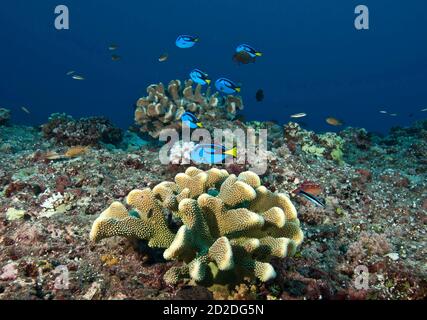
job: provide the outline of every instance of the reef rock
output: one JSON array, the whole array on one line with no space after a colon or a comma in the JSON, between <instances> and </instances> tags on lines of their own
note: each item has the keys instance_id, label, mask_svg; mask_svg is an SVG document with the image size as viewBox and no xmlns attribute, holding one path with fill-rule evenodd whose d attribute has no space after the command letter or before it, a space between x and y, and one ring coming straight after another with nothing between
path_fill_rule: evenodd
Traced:
<instances>
[{"instance_id":1,"label":"reef rock","mask_svg":"<svg viewBox=\"0 0 427 320\"><path fill-rule=\"evenodd\" d=\"M140 126L141 132L147 133L154 138L159 137L161 129L170 128L174 128L179 129L181 124L180 120L182 115L187 111L194 113L201 121L208 120L228 119L229 120L234 119L238 111L243 109L243 103L241 97L229 95L223 99L218 93L211 95L209 87L205 93L202 92L202 86L198 85L193 89L193 80L187 80L183 86L179 80L175 80L170 82L167 88L161 83L150 85L147 89L148 96L139 99L136 104L135 117L136 124Z\"/></svg>"},{"instance_id":2,"label":"reef rock","mask_svg":"<svg viewBox=\"0 0 427 320\"><path fill-rule=\"evenodd\" d=\"M297 123L290 122L284 126L285 134L285 142L289 149L294 149L296 145L300 145L303 152L317 157L335 161L340 164L344 164L343 155L344 157L343 151L345 143L344 139L335 133L331 132L327 132L323 134L317 134L313 131L308 131L301 128Z\"/></svg>"},{"instance_id":3,"label":"reef rock","mask_svg":"<svg viewBox=\"0 0 427 320\"><path fill-rule=\"evenodd\" d=\"M42 131L45 138L52 139L59 145L76 146L95 146L102 142L103 143L117 145L123 140L123 133L121 129L114 127L110 121L103 117L82 118L77 120L72 117L65 114L52 114L50 117L48 122L42 126Z\"/></svg>"}]
</instances>

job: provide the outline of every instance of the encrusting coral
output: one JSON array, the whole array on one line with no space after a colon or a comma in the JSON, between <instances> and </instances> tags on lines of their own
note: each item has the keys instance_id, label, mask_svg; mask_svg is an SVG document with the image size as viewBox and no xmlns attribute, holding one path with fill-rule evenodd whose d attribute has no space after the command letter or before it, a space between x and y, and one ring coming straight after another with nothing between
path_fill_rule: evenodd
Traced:
<instances>
[{"instance_id":1,"label":"encrusting coral","mask_svg":"<svg viewBox=\"0 0 427 320\"><path fill-rule=\"evenodd\" d=\"M194 113L200 120L209 119L233 119L238 111L243 109L243 103L240 97L230 95L222 99L218 93L211 95L209 87L205 93L202 92L202 85L197 85L194 89L192 80L185 81L184 85L178 80L172 80L166 88L162 83L150 85L147 89L148 96L139 99L136 104L135 117L135 121L140 127L141 132L150 134L154 139L158 137L162 129L169 128L179 128L181 116L188 111Z\"/></svg>"},{"instance_id":2,"label":"encrusting coral","mask_svg":"<svg viewBox=\"0 0 427 320\"><path fill-rule=\"evenodd\" d=\"M296 145L300 145L303 152L320 158L324 158L335 161L340 164L344 164L343 155L343 151L345 142L344 139L335 133L329 132L322 134L317 134L312 131L307 131L303 129L296 123L289 122L285 127L285 141L288 146L293 144Z\"/></svg>"},{"instance_id":3,"label":"encrusting coral","mask_svg":"<svg viewBox=\"0 0 427 320\"><path fill-rule=\"evenodd\" d=\"M41 127L43 135L46 139L50 139L57 144L73 147L78 146L97 146L101 143L117 145L123 140L123 133L121 129L114 127L112 123L107 119L103 117L94 117L77 119L65 114L54 113L49 117L49 121Z\"/></svg>"},{"instance_id":4,"label":"encrusting coral","mask_svg":"<svg viewBox=\"0 0 427 320\"><path fill-rule=\"evenodd\" d=\"M260 179L254 172L243 172L239 176L231 175L226 170L212 169L205 171L190 166L185 172L177 175L174 182L163 182L152 189L130 191L126 202L133 209L129 212L126 207L118 201L114 203L95 220L89 237L95 241L114 236L122 236L146 240L151 248L165 248L164 255L165 260L175 260L184 262L181 266L171 268L165 275L165 281L173 285L182 279L191 279L198 283L209 283L240 279L244 276L254 276L263 282L275 278L276 272L269 262L272 257L282 258L293 255L303 239L303 235L295 208L287 195L280 193L273 193L261 185ZM170 212L183 223L175 234L169 226L167 216Z\"/></svg>"}]
</instances>

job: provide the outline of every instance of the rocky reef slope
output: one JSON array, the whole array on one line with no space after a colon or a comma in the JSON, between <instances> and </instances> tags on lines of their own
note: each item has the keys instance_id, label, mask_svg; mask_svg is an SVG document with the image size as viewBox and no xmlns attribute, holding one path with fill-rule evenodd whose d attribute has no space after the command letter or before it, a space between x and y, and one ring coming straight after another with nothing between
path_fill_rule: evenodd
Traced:
<instances>
[{"instance_id":1,"label":"rocky reef slope","mask_svg":"<svg viewBox=\"0 0 427 320\"><path fill-rule=\"evenodd\" d=\"M145 241L114 237L95 243L89 237L92 225L102 211L115 201L125 203L126 196L134 189L152 188L165 181L172 181L177 174L185 172L189 166L161 165L158 158L158 148L142 141L135 134L127 132L123 141L114 145L100 142L84 149L70 150L67 144L58 144L56 139L47 139L40 130L28 127L0 126L0 299L248 299L421 299L427 297L427 228L427 121L420 122L409 128L395 128L388 136L379 137L358 129L349 128L338 134L318 134L304 130L294 123L283 127L268 123L246 124L234 121L221 124L231 128L251 126L268 127L271 134L268 172L260 177L260 183L270 190L289 194L298 214L304 239L294 256L285 259L273 258L271 262L277 277L267 282L246 278L236 285L192 286L191 280L182 280L172 286L163 281L166 271L182 266L179 261L164 261L162 250L149 248ZM292 191L306 185L325 199L326 208L316 207L305 199L294 195ZM237 176L245 170L245 166L232 165L219 168ZM359 270L368 271L368 281L364 283Z\"/></svg>"}]
</instances>

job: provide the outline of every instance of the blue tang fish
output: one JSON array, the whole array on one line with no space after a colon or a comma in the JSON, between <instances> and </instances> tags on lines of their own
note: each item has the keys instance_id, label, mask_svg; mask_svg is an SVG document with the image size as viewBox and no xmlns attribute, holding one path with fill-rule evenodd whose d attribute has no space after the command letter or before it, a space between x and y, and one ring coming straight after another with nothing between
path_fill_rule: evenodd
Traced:
<instances>
[{"instance_id":1,"label":"blue tang fish","mask_svg":"<svg viewBox=\"0 0 427 320\"><path fill-rule=\"evenodd\" d=\"M233 149L227 150L224 146L213 144L198 144L191 153L191 160L197 163L202 164L218 164L223 162L226 158L230 157L237 157L237 149L235 146Z\"/></svg>"},{"instance_id":2,"label":"blue tang fish","mask_svg":"<svg viewBox=\"0 0 427 320\"><path fill-rule=\"evenodd\" d=\"M177 38L176 42L176 46L180 48L186 49L187 48L191 48L199 41L199 37L187 35L181 35Z\"/></svg>"},{"instance_id":3,"label":"blue tang fish","mask_svg":"<svg viewBox=\"0 0 427 320\"><path fill-rule=\"evenodd\" d=\"M186 112L182 115L181 120L181 121L192 129L201 128L203 128L203 125L192 112Z\"/></svg>"},{"instance_id":4,"label":"blue tang fish","mask_svg":"<svg viewBox=\"0 0 427 320\"><path fill-rule=\"evenodd\" d=\"M219 91L225 94L234 94L237 92L238 94L241 90L241 88L233 82L230 80L225 78L221 78L216 81L215 85L218 91Z\"/></svg>"},{"instance_id":5,"label":"blue tang fish","mask_svg":"<svg viewBox=\"0 0 427 320\"><path fill-rule=\"evenodd\" d=\"M208 77L208 74L207 74L202 71L198 69L194 69L194 70L190 72L190 78L197 84L204 85L208 85L212 82L211 81Z\"/></svg>"},{"instance_id":6,"label":"blue tang fish","mask_svg":"<svg viewBox=\"0 0 427 320\"><path fill-rule=\"evenodd\" d=\"M260 52L256 50L252 47L246 44L242 44L237 47L236 52L239 53L243 51L248 53L252 58L259 57L261 57L263 54Z\"/></svg>"}]
</instances>

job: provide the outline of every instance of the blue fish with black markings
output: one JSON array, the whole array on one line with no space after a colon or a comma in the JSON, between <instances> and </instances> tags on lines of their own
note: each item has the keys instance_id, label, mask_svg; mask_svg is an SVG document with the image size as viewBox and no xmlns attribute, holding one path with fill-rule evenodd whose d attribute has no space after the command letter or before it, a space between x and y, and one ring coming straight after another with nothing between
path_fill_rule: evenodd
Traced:
<instances>
[{"instance_id":1,"label":"blue fish with black markings","mask_svg":"<svg viewBox=\"0 0 427 320\"><path fill-rule=\"evenodd\" d=\"M210 85L211 81L208 77L208 74L198 69L195 69L190 72L190 77L196 84L205 85Z\"/></svg>"},{"instance_id":2,"label":"blue fish with black markings","mask_svg":"<svg viewBox=\"0 0 427 320\"><path fill-rule=\"evenodd\" d=\"M192 112L186 112L182 115L181 120L185 126L186 125L190 128L192 129L203 128L203 125Z\"/></svg>"},{"instance_id":3,"label":"blue fish with black markings","mask_svg":"<svg viewBox=\"0 0 427 320\"><path fill-rule=\"evenodd\" d=\"M309 193L302 190L299 190L297 194L302 196L306 198L308 200L316 205L321 207L324 208L326 207L324 203L319 199L313 195Z\"/></svg>"},{"instance_id":4,"label":"blue fish with black markings","mask_svg":"<svg viewBox=\"0 0 427 320\"><path fill-rule=\"evenodd\" d=\"M196 163L203 164L211 164L209 165L223 163L224 160L230 157L237 158L237 148L235 147L229 150L227 150L224 146L215 144L198 144L192 151L190 156L192 161Z\"/></svg>"},{"instance_id":5,"label":"blue fish with black markings","mask_svg":"<svg viewBox=\"0 0 427 320\"><path fill-rule=\"evenodd\" d=\"M241 87L230 80L225 78L221 78L217 80L215 84L217 90L225 94L231 94L240 93L241 91Z\"/></svg>"},{"instance_id":6,"label":"blue fish with black markings","mask_svg":"<svg viewBox=\"0 0 427 320\"><path fill-rule=\"evenodd\" d=\"M186 49L187 48L192 48L200 40L199 37L195 36L187 35L181 35L177 38L176 42L176 46L180 48Z\"/></svg>"},{"instance_id":7,"label":"blue fish with black markings","mask_svg":"<svg viewBox=\"0 0 427 320\"><path fill-rule=\"evenodd\" d=\"M258 51L251 46L250 46L246 44L242 44L237 47L236 52L237 53L243 52L243 51L247 53L253 58L257 57L261 57L263 55L262 52Z\"/></svg>"}]
</instances>

